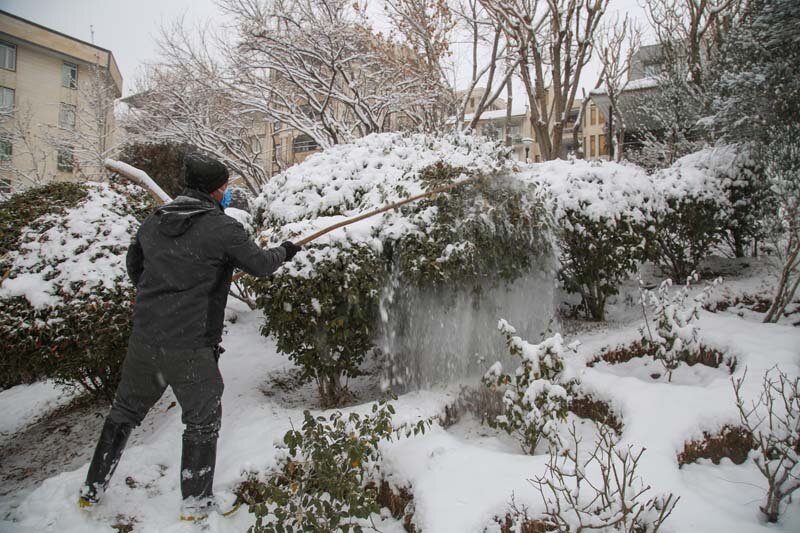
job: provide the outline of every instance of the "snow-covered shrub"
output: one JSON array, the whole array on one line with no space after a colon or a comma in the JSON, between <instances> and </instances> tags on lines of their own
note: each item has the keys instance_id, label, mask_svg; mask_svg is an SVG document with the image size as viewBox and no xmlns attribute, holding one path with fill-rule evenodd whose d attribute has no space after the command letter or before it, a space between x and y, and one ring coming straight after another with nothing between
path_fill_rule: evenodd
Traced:
<instances>
[{"instance_id":1,"label":"snow-covered shrub","mask_svg":"<svg viewBox=\"0 0 800 533\"><path fill-rule=\"evenodd\" d=\"M691 284L700 278L695 272L686 279L685 285L675 293L671 293L672 279L663 280L656 291L640 289L642 303L646 314L646 305L652 309L652 317L645 316L645 323L640 328L643 346L649 349L655 359L660 360L670 374L682 362L693 364L697 362L701 349L696 322L699 317L699 313L714 288L723 281L719 277L707 286L690 300ZM652 328L650 323L652 318Z\"/></svg>"},{"instance_id":2,"label":"snow-covered shrub","mask_svg":"<svg viewBox=\"0 0 800 533\"><path fill-rule=\"evenodd\" d=\"M768 487L765 501L760 509L769 522L777 522L781 513L781 503L800 487L800 377L792 378L776 367L765 373L758 398L746 404L742 389L747 373L732 381L737 405L742 425L752 436L755 446L755 463L767 482Z\"/></svg>"},{"instance_id":3,"label":"snow-covered shrub","mask_svg":"<svg viewBox=\"0 0 800 533\"><path fill-rule=\"evenodd\" d=\"M356 244L349 248L335 251L331 248L310 248L304 257L308 265L305 274L293 275L288 273L247 283L256 295L256 305L265 311L265 321L261 333L275 337L280 352L287 353L300 368L304 380L316 380L323 405L332 406L343 400L342 377L355 377L360 375L359 367L373 346L374 326L378 310L378 296L387 278L387 264L374 250L364 244Z\"/></svg>"},{"instance_id":4,"label":"snow-covered shrub","mask_svg":"<svg viewBox=\"0 0 800 533\"><path fill-rule=\"evenodd\" d=\"M301 365L306 379L317 379L324 404L335 404L342 396L342 377L357 375L359 364L372 347L381 327L379 300L390 279L421 289L446 287L468 292L514 280L531 270L537 257L552 254L551 234L539 188L505 176L511 169L504 147L474 137L458 135L439 137L420 134L382 134L369 136L348 145L337 145L272 178L256 202L255 222L262 228L262 241L278 243L285 239L296 240L333 224L458 180L477 178L467 184L334 231L309 244L270 279L247 281L265 314L264 333L276 336L280 350Z\"/></svg>"},{"instance_id":5,"label":"snow-covered shrub","mask_svg":"<svg viewBox=\"0 0 800 533\"><path fill-rule=\"evenodd\" d=\"M533 166L526 179L544 183L555 202L561 264L560 278L567 292L581 294L582 305L586 318L604 320L607 297L617 294L620 282L627 279L645 257L649 207L652 195L651 179L638 167L616 163L591 163L580 160L550 162Z\"/></svg>"},{"instance_id":6,"label":"snow-covered shrub","mask_svg":"<svg viewBox=\"0 0 800 533\"><path fill-rule=\"evenodd\" d=\"M544 531L578 532L590 530L619 531L630 533L655 533L660 529L680 498L672 494L649 496L650 486L645 485L637 469L645 449L636 450L630 445L624 448L617 447L614 432L600 424L595 446L586 453L581 447L581 442L574 425L570 430L570 439L562 453L551 453L545 474L530 481L539 491L546 508L540 520Z\"/></svg>"},{"instance_id":7,"label":"snow-covered shrub","mask_svg":"<svg viewBox=\"0 0 800 533\"><path fill-rule=\"evenodd\" d=\"M371 415L352 413L345 415L338 411L327 417L314 417L309 411L305 411L302 429L286 432L279 452L277 469L269 478L249 488L250 510L257 517L251 532L294 531L362 531L357 520L366 520L381 510L378 501L378 487L381 483L381 463L380 442L423 433L430 425L430 421L420 421L415 426L394 428L392 424L393 406L387 402L373 403Z\"/></svg>"},{"instance_id":8,"label":"snow-covered shrub","mask_svg":"<svg viewBox=\"0 0 800 533\"><path fill-rule=\"evenodd\" d=\"M0 289L0 335L3 339L2 386L8 386L24 380L49 377L66 384L80 386L96 395L111 398L116 387L129 333L133 292L125 270L125 253L132 237L150 207L145 196L133 188L114 184L87 183L79 185L51 185L15 196L0 205L3 220L19 220L19 226L13 232L3 229L4 245L2 264L5 278Z\"/></svg>"},{"instance_id":9,"label":"snow-covered shrub","mask_svg":"<svg viewBox=\"0 0 800 533\"><path fill-rule=\"evenodd\" d=\"M693 463L702 458L709 459L715 464L720 464L721 458L728 458L735 464L742 464L747 460L750 452L755 446L752 434L741 426L725 425L715 433L703 432L703 438L684 442L684 448L678 455L677 460L680 468L686 464Z\"/></svg>"},{"instance_id":10,"label":"snow-covered shrub","mask_svg":"<svg viewBox=\"0 0 800 533\"><path fill-rule=\"evenodd\" d=\"M556 334L537 345L531 344L515 335L516 330L504 320L500 320L498 328L506 338L507 347L511 355L521 359L521 364L512 375L503 373L502 364L498 361L487 371L482 380L486 387L503 392L503 414L487 421L493 427L499 427L519 439L523 451L532 455L540 441L545 438L551 446L558 446L559 429L566 420L571 398L571 384L559 382L564 366L564 357L570 351L574 350L574 346L565 346L560 335Z\"/></svg>"},{"instance_id":11,"label":"snow-covered shrub","mask_svg":"<svg viewBox=\"0 0 800 533\"><path fill-rule=\"evenodd\" d=\"M684 279L697 269L701 260L708 256L714 246L719 243L734 220L732 216L733 210L728 200L728 182L735 173L737 153L735 147L706 148L681 158L670 167L657 172L651 176L655 196L649 217L652 222L652 230L648 236L650 256L674 279Z\"/></svg>"}]
</instances>

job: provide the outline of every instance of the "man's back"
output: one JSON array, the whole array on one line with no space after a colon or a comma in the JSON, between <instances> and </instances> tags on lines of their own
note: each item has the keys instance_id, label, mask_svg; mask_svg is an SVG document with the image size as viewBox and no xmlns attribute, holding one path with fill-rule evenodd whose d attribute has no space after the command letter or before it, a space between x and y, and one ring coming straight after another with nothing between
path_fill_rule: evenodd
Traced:
<instances>
[{"instance_id":1,"label":"man's back","mask_svg":"<svg viewBox=\"0 0 800 533\"><path fill-rule=\"evenodd\" d=\"M239 223L224 214L219 205L209 195L190 190L171 203L156 210L142 225L128 254L128 270L137 288L132 338L146 345L187 348L216 345L220 342L225 308L233 270L235 266L256 275L264 276L274 272L283 261L284 254L281 248L264 251L255 246Z\"/></svg>"}]
</instances>

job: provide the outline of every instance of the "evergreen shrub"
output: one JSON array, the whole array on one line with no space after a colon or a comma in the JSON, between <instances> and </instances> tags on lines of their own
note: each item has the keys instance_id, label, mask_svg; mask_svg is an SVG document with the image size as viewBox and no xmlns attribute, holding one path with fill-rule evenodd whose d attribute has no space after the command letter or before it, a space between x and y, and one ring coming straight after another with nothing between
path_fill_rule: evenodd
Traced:
<instances>
[{"instance_id":1,"label":"evergreen shrub","mask_svg":"<svg viewBox=\"0 0 800 533\"><path fill-rule=\"evenodd\" d=\"M305 410L303 426L300 430L293 429L285 434L279 451L277 468L265 479L249 483L247 500L256 521L249 531L253 533L272 531L299 532L362 531L361 522L380 512L379 487L382 483L380 443L423 433L430 427L431 421L423 420L412 426L392 427L392 416L395 411L391 403L383 401L372 405L372 414L364 415L352 412L346 415L337 411L328 416L315 416Z\"/></svg>"},{"instance_id":2,"label":"evergreen shrub","mask_svg":"<svg viewBox=\"0 0 800 533\"><path fill-rule=\"evenodd\" d=\"M135 188L114 184L87 183L83 184L54 184L21 193L0 204L0 217L4 222L2 267L4 278L0 291L0 336L5 344L0 362L0 387L4 388L44 378L51 378L62 384L81 387L96 396L111 400L116 387L130 329L133 290L125 271L125 256L128 244L151 205L145 196ZM17 219L18 225L5 223Z\"/></svg>"}]
</instances>

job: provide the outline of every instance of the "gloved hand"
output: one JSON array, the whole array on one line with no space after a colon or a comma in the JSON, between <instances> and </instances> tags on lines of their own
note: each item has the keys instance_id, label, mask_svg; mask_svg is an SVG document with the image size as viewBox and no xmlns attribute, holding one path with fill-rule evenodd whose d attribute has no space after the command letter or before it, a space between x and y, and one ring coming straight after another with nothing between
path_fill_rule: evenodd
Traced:
<instances>
[{"instance_id":1,"label":"gloved hand","mask_svg":"<svg viewBox=\"0 0 800 533\"><path fill-rule=\"evenodd\" d=\"M285 252L285 262L291 260L295 255L295 254L302 248L289 241L285 241L279 246L284 248Z\"/></svg>"}]
</instances>

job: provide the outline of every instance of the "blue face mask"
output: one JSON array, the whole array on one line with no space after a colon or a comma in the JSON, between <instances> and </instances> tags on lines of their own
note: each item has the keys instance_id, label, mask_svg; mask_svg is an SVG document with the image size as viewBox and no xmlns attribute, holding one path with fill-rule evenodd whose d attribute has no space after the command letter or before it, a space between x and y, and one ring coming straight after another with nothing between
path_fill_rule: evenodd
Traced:
<instances>
[{"instance_id":1,"label":"blue face mask","mask_svg":"<svg viewBox=\"0 0 800 533\"><path fill-rule=\"evenodd\" d=\"M229 207L231 199L231 189L226 189L224 192L221 200L220 203L223 209L227 209Z\"/></svg>"}]
</instances>

